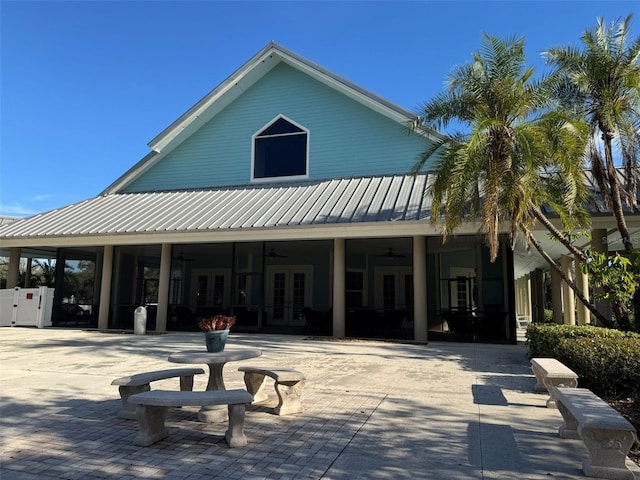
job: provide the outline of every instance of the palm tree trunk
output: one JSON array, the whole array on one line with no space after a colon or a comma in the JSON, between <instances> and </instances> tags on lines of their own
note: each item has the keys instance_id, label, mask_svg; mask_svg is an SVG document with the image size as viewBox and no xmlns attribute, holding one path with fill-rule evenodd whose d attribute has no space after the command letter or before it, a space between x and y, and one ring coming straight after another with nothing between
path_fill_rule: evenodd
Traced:
<instances>
[{"instance_id":1,"label":"palm tree trunk","mask_svg":"<svg viewBox=\"0 0 640 480\"><path fill-rule=\"evenodd\" d=\"M633 250L633 245L629 231L627 227L623 211L617 172L614 164L611 144L613 135L608 132L604 132L602 136L604 143L605 154L610 191L610 196L612 203L613 211L626 253L631 253Z\"/></svg>"},{"instance_id":2,"label":"palm tree trunk","mask_svg":"<svg viewBox=\"0 0 640 480\"><path fill-rule=\"evenodd\" d=\"M573 281L568 278L562 269L548 254L542 247L535 237L529 232L522 230L531 244L536 248L541 255L553 269L557 271L563 281L565 281L576 295L577 297L596 318L605 326L610 328L612 326L611 322L604 317L585 297L581 291L577 287Z\"/></svg>"},{"instance_id":3,"label":"palm tree trunk","mask_svg":"<svg viewBox=\"0 0 640 480\"><path fill-rule=\"evenodd\" d=\"M586 254L571 243L548 219L533 203L529 208L531 212L540 223L542 223L552 236L562 243L569 251L582 261L587 261L588 259ZM626 331L631 329L629 310L626 304L622 301L612 297L611 303L614 314L619 323L621 329ZM607 321L604 316L593 307L590 309L591 303L580 300L604 324L611 327L611 322ZM552 267L560 268L540 247L534 243L536 248ZM607 285L603 285L602 288L605 293L613 293L612 289ZM533 235L525 233L528 239L536 241ZM572 287L578 298L583 294ZM571 286L571 282L565 278L566 276L562 273L562 278Z\"/></svg>"},{"instance_id":4,"label":"palm tree trunk","mask_svg":"<svg viewBox=\"0 0 640 480\"><path fill-rule=\"evenodd\" d=\"M588 259L586 254L581 250L576 247L565 237L561 231L556 228L534 203L530 203L529 210L536 219L548 230L550 234L564 246L570 252L582 261L587 261Z\"/></svg>"}]
</instances>

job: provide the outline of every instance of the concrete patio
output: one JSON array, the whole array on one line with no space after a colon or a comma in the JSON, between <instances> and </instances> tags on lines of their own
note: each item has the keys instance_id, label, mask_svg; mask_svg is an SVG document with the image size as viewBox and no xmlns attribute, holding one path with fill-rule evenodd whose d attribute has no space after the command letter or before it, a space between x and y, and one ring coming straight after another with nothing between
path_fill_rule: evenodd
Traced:
<instances>
[{"instance_id":1,"label":"concrete patio","mask_svg":"<svg viewBox=\"0 0 640 480\"><path fill-rule=\"evenodd\" d=\"M167 420L170 437L146 448L132 445L138 426L136 421L119 419L120 398L111 380L122 375L179 366L166 361L170 353L206 347L200 333L171 333L164 335L135 335L64 329L0 328L1 453L0 478L5 479L252 479L584 479L580 466L587 453L580 440L561 440L556 432L561 422L559 411L545 408L546 395L532 392L535 384L524 345L458 344L434 341L426 345L316 340L294 336L231 334L227 347L246 346L262 348L263 355L250 364L277 365L302 370L308 379L303 396L304 413L288 416L274 416L263 406L250 406L246 412L245 432L250 444L243 448L229 448L224 439L226 424L203 424L196 420L197 407L171 410ZM238 361L224 367L226 388L244 388ZM178 389L176 378L153 383L152 388ZM195 390L205 389L206 374L195 379ZM628 459L627 463L640 480L640 469Z\"/></svg>"}]
</instances>

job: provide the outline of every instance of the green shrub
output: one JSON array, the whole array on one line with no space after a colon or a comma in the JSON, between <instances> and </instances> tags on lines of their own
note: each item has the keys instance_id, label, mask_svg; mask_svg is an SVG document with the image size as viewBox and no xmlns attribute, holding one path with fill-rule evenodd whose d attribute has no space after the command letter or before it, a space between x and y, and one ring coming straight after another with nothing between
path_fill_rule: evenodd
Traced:
<instances>
[{"instance_id":1,"label":"green shrub","mask_svg":"<svg viewBox=\"0 0 640 480\"><path fill-rule=\"evenodd\" d=\"M640 341L640 334L599 327L533 323L529 325L526 334L527 342L530 357L553 357L557 358L556 348L560 339L567 338L634 338Z\"/></svg>"},{"instance_id":2,"label":"green shrub","mask_svg":"<svg viewBox=\"0 0 640 480\"><path fill-rule=\"evenodd\" d=\"M640 340L633 338L596 337L592 338L564 338L559 340L557 348L557 359L570 368L579 376L579 386L589 389L602 398L611 398L636 396L640 394Z\"/></svg>"},{"instance_id":3,"label":"green shrub","mask_svg":"<svg viewBox=\"0 0 640 480\"><path fill-rule=\"evenodd\" d=\"M530 324L526 334L530 357L554 357L578 374L580 387L588 388L603 398L640 395L640 334L590 326L578 326L551 324Z\"/></svg>"}]
</instances>

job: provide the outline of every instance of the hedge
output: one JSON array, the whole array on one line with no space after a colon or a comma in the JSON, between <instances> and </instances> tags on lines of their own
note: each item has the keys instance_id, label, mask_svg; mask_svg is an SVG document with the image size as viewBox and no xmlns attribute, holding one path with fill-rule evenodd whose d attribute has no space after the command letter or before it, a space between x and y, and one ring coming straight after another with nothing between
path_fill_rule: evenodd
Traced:
<instances>
[{"instance_id":1,"label":"hedge","mask_svg":"<svg viewBox=\"0 0 640 480\"><path fill-rule=\"evenodd\" d=\"M640 395L640 335L632 332L626 332L598 327L549 324L531 324L526 332L530 357L554 357L577 373L579 378L579 386L587 388L603 398L627 397Z\"/></svg>"}]
</instances>

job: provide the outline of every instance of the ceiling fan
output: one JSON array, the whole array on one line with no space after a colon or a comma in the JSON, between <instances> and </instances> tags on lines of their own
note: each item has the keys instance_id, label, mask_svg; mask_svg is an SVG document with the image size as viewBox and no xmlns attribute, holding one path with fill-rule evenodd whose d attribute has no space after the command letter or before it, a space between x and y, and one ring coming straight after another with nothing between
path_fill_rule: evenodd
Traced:
<instances>
[{"instance_id":1,"label":"ceiling fan","mask_svg":"<svg viewBox=\"0 0 640 480\"><path fill-rule=\"evenodd\" d=\"M185 257L182 251L180 253L176 258L175 256L175 260L182 262L187 262L192 261L195 259Z\"/></svg>"},{"instance_id":2,"label":"ceiling fan","mask_svg":"<svg viewBox=\"0 0 640 480\"><path fill-rule=\"evenodd\" d=\"M403 258L406 256L404 255L394 253L392 248L390 247L387 252L387 253L381 255L377 255L378 257L382 257L392 260L396 258Z\"/></svg>"},{"instance_id":3,"label":"ceiling fan","mask_svg":"<svg viewBox=\"0 0 640 480\"><path fill-rule=\"evenodd\" d=\"M271 248L269 252L266 255L267 258L289 258L285 255L277 254L274 248Z\"/></svg>"}]
</instances>

